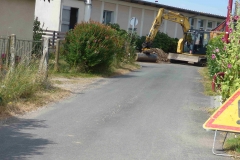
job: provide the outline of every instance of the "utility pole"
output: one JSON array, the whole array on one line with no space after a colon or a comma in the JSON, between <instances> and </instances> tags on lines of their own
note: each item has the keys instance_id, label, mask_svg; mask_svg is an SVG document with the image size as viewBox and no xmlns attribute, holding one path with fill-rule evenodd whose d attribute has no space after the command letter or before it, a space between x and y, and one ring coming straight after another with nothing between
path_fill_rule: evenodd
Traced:
<instances>
[{"instance_id":1,"label":"utility pole","mask_svg":"<svg viewBox=\"0 0 240 160\"><path fill-rule=\"evenodd\" d=\"M227 10L227 17L226 22L225 33L224 38L226 43L230 42L229 41L228 39L229 37L229 24L231 16L232 10L232 8L233 0L229 0Z\"/></svg>"}]
</instances>

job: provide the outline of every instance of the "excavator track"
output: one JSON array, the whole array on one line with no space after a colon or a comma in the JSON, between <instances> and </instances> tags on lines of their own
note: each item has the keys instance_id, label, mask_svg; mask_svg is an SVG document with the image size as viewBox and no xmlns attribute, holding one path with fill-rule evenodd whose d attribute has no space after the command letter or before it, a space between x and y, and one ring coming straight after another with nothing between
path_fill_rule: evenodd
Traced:
<instances>
[{"instance_id":1,"label":"excavator track","mask_svg":"<svg viewBox=\"0 0 240 160\"><path fill-rule=\"evenodd\" d=\"M167 62L169 61L167 57L168 57L168 54L163 51L162 49L156 48L152 48L150 49L146 50L148 51L144 51L148 53L137 53L137 61L146 62L155 62L159 63L163 62Z\"/></svg>"}]
</instances>

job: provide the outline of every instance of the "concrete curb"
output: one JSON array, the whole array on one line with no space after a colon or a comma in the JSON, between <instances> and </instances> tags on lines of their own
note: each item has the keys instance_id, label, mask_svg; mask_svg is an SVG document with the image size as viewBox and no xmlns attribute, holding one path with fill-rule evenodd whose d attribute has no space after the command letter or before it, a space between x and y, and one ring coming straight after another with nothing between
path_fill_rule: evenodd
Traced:
<instances>
[{"instance_id":1,"label":"concrete curb","mask_svg":"<svg viewBox=\"0 0 240 160\"><path fill-rule=\"evenodd\" d=\"M211 107L214 108L219 108L222 104L222 96L212 96L210 97L211 101L210 99L211 105Z\"/></svg>"}]
</instances>

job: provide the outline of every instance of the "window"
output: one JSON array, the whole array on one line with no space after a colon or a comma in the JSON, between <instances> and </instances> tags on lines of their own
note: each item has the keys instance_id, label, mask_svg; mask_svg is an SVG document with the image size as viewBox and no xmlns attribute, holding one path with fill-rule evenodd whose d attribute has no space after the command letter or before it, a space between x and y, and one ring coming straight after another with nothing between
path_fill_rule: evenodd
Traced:
<instances>
[{"instance_id":1,"label":"window","mask_svg":"<svg viewBox=\"0 0 240 160\"><path fill-rule=\"evenodd\" d=\"M208 28L212 28L212 24L214 24L212 22L208 22L207 26Z\"/></svg>"},{"instance_id":2,"label":"window","mask_svg":"<svg viewBox=\"0 0 240 160\"><path fill-rule=\"evenodd\" d=\"M208 20L207 27L207 31L211 31L213 27L213 22L209 21Z\"/></svg>"},{"instance_id":3,"label":"window","mask_svg":"<svg viewBox=\"0 0 240 160\"><path fill-rule=\"evenodd\" d=\"M189 20L190 25L190 29L194 29L194 20L195 19L191 18Z\"/></svg>"},{"instance_id":4,"label":"window","mask_svg":"<svg viewBox=\"0 0 240 160\"><path fill-rule=\"evenodd\" d=\"M104 10L103 15L103 22L101 23L106 24L113 23L114 21L113 20L114 16L113 15L113 11L110 11Z\"/></svg>"},{"instance_id":5,"label":"window","mask_svg":"<svg viewBox=\"0 0 240 160\"><path fill-rule=\"evenodd\" d=\"M198 20L198 29L203 29L203 20Z\"/></svg>"}]
</instances>

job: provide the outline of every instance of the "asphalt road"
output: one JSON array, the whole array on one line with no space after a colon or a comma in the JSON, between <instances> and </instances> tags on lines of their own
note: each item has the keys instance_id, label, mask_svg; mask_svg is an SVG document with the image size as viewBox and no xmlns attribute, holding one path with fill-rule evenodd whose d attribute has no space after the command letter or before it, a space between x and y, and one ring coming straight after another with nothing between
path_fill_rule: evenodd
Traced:
<instances>
[{"instance_id":1,"label":"asphalt road","mask_svg":"<svg viewBox=\"0 0 240 160\"><path fill-rule=\"evenodd\" d=\"M201 78L198 72L199 67L190 65L168 64L141 63L142 68L129 74L111 78L103 79L92 85L86 90L80 93L67 100L58 103L37 112L31 113L24 116L12 119L0 125L0 160L23 160L27 159L36 160L208 160L231 159L229 158L216 156L211 153L213 138L214 133L205 131L202 126L209 116L205 110L210 104L210 98L202 94L203 90L203 86L200 82Z\"/></svg>"}]
</instances>

